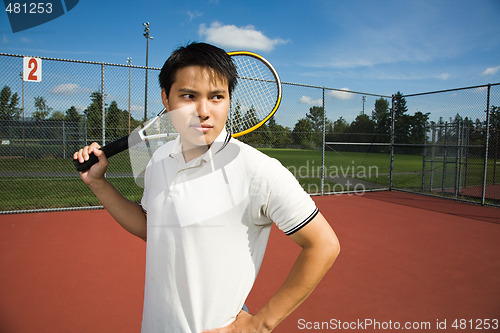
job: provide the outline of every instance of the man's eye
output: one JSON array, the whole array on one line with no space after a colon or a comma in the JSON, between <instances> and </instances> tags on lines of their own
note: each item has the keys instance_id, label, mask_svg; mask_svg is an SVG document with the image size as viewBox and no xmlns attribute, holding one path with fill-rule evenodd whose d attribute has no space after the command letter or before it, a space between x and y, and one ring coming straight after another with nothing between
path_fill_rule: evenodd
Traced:
<instances>
[{"instance_id":1,"label":"man's eye","mask_svg":"<svg viewBox=\"0 0 500 333\"><path fill-rule=\"evenodd\" d=\"M211 98L217 101L224 99L224 96L222 95L216 95Z\"/></svg>"},{"instance_id":2,"label":"man's eye","mask_svg":"<svg viewBox=\"0 0 500 333\"><path fill-rule=\"evenodd\" d=\"M182 95L182 98L187 99L193 99L194 97L194 95L190 94L186 94Z\"/></svg>"}]
</instances>

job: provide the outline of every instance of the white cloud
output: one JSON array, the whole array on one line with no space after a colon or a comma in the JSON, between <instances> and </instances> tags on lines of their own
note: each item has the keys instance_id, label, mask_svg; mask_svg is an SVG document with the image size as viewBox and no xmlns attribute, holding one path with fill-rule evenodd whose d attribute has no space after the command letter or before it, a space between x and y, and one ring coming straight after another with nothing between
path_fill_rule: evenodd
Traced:
<instances>
[{"instance_id":1,"label":"white cloud","mask_svg":"<svg viewBox=\"0 0 500 333\"><path fill-rule=\"evenodd\" d=\"M131 108L131 112L138 111L142 111L143 113L144 109L144 105L131 105L130 110Z\"/></svg>"},{"instance_id":2,"label":"white cloud","mask_svg":"<svg viewBox=\"0 0 500 333\"><path fill-rule=\"evenodd\" d=\"M187 11L187 15L189 16L189 21L191 21L198 17L200 17L204 14L203 13L196 11Z\"/></svg>"},{"instance_id":3,"label":"white cloud","mask_svg":"<svg viewBox=\"0 0 500 333\"><path fill-rule=\"evenodd\" d=\"M315 99L315 100L308 96L302 96L299 100L300 103L309 105L313 106L322 105L322 99Z\"/></svg>"},{"instance_id":4,"label":"white cloud","mask_svg":"<svg viewBox=\"0 0 500 333\"><path fill-rule=\"evenodd\" d=\"M6 35L7 34L3 34L2 41L2 43L8 43L9 41L9 40Z\"/></svg>"},{"instance_id":5,"label":"white cloud","mask_svg":"<svg viewBox=\"0 0 500 333\"><path fill-rule=\"evenodd\" d=\"M76 105L75 107L79 113L83 113L88 107L89 106L83 105Z\"/></svg>"},{"instance_id":6,"label":"white cloud","mask_svg":"<svg viewBox=\"0 0 500 333\"><path fill-rule=\"evenodd\" d=\"M354 98L354 95L356 95L352 93L348 93L349 89L347 88L342 88L339 90L329 90L327 94L332 97L338 99L346 100ZM347 92L342 92L345 91Z\"/></svg>"},{"instance_id":7,"label":"white cloud","mask_svg":"<svg viewBox=\"0 0 500 333\"><path fill-rule=\"evenodd\" d=\"M208 42L220 45L221 46L227 48L266 51L272 51L276 45L285 44L289 42L280 38L272 39L264 35L261 31L257 30L254 26L250 25L242 27L238 27L234 25L223 25L218 22L213 22L208 28L205 24L201 24L199 28L199 35L204 38Z\"/></svg>"},{"instance_id":8,"label":"white cloud","mask_svg":"<svg viewBox=\"0 0 500 333\"><path fill-rule=\"evenodd\" d=\"M444 80L444 81L449 79L452 76L448 73L443 73L439 75L437 75L438 80L439 79Z\"/></svg>"},{"instance_id":9,"label":"white cloud","mask_svg":"<svg viewBox=\"0 0 500 333\"><path fill-rule=\"evenodd\" d=\"M91 91L88 89L83 88L76 84L72 83L64 83L66 84L61 84L54 87L50 90L50 93L57 95L63 95L67 96L74 95L81 93L86 93Z\"/></svg>"},{"instance_id":10,"label":"white cloud","mask_svg":"<svg viewBox=\"0 0 500 333\"><path fill-rule=\"evenodd\" d=\"M500 66L495 66L497 67L490 67L485 70L482 74L484 76L489 75L493 75L497 73L500 69Z\"/></svg>"}]
</instances>

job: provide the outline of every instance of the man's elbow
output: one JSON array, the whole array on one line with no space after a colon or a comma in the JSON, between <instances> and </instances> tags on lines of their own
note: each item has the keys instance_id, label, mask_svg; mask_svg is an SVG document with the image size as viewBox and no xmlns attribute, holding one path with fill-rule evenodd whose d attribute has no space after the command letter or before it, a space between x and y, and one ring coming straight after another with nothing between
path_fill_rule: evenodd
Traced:
<instances>
[{"instance_id":1,"label":"man's elbow","mask_svg":"<svg viewBox=\"0 0 500 333\"><path fill-rule=\"evenodd\" d=\"M327 261L330 268L333 265L340 253L340 243L336 235L332 235L332 236L328 238L324 245L325 255L326 253Z\"/></svg>"}]
</instances>

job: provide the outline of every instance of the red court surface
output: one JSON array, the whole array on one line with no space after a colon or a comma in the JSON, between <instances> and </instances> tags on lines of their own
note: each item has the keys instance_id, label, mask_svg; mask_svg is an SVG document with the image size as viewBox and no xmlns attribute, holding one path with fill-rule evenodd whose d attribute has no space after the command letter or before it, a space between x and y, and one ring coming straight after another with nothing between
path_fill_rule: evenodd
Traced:
<instances>
[{"instance_id":1,"label":"red court surface","mask_svg":"<svg viewBox=\"0 0 500 333\"><path fill-rule=\"evenodd\" d=\"M484 329L500 318L500 209L473 205L399 192L376 192L362 195L339 195L314 198L322 212L330 222L339 236L342 248L339 258L312 295L273 332L393 332L408 325L408 332L494 332L500 330ZM140 331L143 292L145 244L129 235L113 222L105 211L79 211L75 212L43 213L16 215L0 215L0 333L85 332L104 333ZM257 311L282 283L299 250L289 239L274 228L260 274L247 302L250 311Z\"/></svg>"}]
</instances>

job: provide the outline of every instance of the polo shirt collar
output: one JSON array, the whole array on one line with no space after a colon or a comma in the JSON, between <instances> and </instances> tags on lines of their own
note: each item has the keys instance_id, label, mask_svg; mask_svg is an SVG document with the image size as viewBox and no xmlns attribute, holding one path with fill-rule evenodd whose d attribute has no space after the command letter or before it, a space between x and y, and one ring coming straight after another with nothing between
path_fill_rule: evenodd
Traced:
<instances>
[{"instance_id":1,"label":"polo shirt collar","mask_svg":"<svg viewBox=\"0 0 500 333\"><path fill-rule=\"evenodd\" d=\"M230 133L224 128L205 153L192 161L198 164L198 163L194 161L203 161L207 162L211 160L215 155L224 149L229 142L231 138ZM184 158L182 152L182 144L179 135L175 140L174 146L170 155L173 158L180 162L184 162Z\"/></svg>"}]
</instances>

